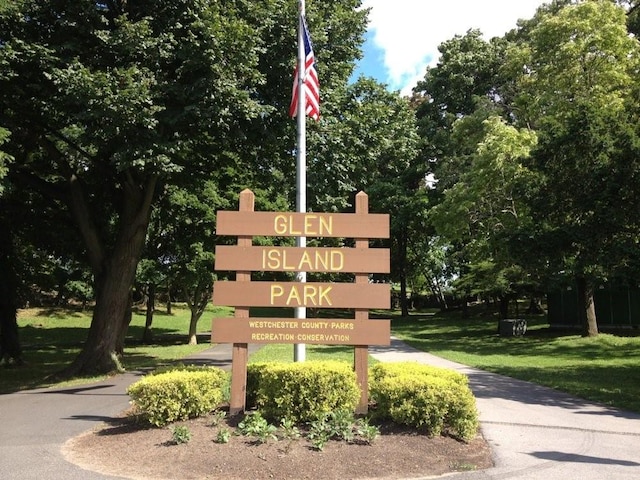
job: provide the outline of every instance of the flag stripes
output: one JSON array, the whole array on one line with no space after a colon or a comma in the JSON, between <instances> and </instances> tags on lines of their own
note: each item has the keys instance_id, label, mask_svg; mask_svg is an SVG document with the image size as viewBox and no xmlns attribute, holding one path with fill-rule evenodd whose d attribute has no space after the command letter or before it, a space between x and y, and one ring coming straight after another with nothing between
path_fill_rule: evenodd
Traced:
<instances>
[{"instance_id":1,"label":"flag stripes","mask_svg":"<svg viewBox=\"0 0 640 480\"><path fill-rule=\"evenodd\" d=\"M320 100L319 85L319 81L315 65L315 59L310 37L304 17L302 17L301 21L305 55L305 70L302 79L302 86L304 90L305 106L305 113L315 120L318 120L320 116L320 109L319 104ZM294 79L292 97L289 113L292 118L297 115L299 95L299 86L298 65L294 71Z\"/></svg>"}]
</instances>

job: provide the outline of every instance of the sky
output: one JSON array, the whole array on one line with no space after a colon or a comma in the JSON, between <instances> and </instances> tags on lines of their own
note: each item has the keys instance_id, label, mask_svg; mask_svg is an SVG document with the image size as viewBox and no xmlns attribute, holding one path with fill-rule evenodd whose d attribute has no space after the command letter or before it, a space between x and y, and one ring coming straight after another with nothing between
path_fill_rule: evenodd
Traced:
<instances>
[{"instance_id":1,"label":"sky","mask_svg":"<svg viewBox=\"0 0 640 480\"><path fill-rule=\"evenodd\" d=\"M374 78L388 86L390 90L398 90L408 96L417 81L423 78L427 65L435 65L438 60L438 45L458 34L463 36L469 29L478 28L487 40L493 37L502 35L516 26L517 20L532 18L538 6L546 2L542 0L363 0L363 7L372 9L369 15L369 26L364 45L364 58L359 62L355 74L356 78L361 74Z\"/></svg>"}]
</instances>

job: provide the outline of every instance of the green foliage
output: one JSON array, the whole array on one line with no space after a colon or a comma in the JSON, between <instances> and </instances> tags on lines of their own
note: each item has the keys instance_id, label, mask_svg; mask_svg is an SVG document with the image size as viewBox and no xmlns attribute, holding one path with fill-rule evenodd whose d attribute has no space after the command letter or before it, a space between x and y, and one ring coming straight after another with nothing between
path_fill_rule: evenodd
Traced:
<instances>
[{"instance_id":1,"label":"green foliage","mask_svg":"<svg viewBox=\"0 0 640 480\"><path fill-rule=\"evenodd\" d=\"M280 433L283 438L292 440L300 438L301 434L299 429L292 419L285 418L281 420L280 427Z\"/></svg>"},{"instance_id":2,"label":"green foliage","mask_svg":"<svg viewBox=\"0 0 640 480\"><path fill-rule=\"evenodd\" d=\"M184 444L188 443L191 439L192 435L188 427L183 425L177 425L170 428L172 435L172 441L176 444Z\"/></svg>"},{"instance_id":3,"label":"green foliage","mask_svg":"<svg viewBox=\"0 0 640 480\"><path fill-rule=\"evenodd\" d=\"M376 426L370 424L368 419L364 418L360 418L356 420L355 428L356 433L359 437L363 441L368 444L372 444L380 434L380 429Z\"/></svg>"},{"instance_id":4,"label":"green foliage","mask_svg":"<svg viewBox=\"0 0 640 480\"><path fill-rule=\"evenodd\" d=\"M265 443L269 440L277 440L276 431L277 431L277 427L271 424L264 418L260 412L257 412L246 415L244 418L238 425L238 430L242 435L255 437L259 443Z\"/></svg>"},{"instance_id":5,"label":"green foliage","mask_svg":"<svg viewBox=\"0 0 640 480\"><path fill-rule=\"evenodd\" d=\"M226 412L222 410L216 410L212 415L212 417L211 426L215 427L216 426L226 417Z\"/></svg>"},{"instance_id":6,"label":"green foliage","mask_svg":"<svg viewBox=\"0 0 640 480\"><path fill-rule=\"evenodd\" d=\"M424 430L429 435L435 436L445 432L467 441L475 437L479 427L478 413L475 406L475 399L461 374L433 367L425 366L422 372L422 365L409 363L393 364L381 364L376 365L376 373L372 375L373 379L370 386L370 393L377 406L376 415L382 418L388 418L397 423ZM384 369L386 365L390 366L388 371ZM401 373L405 367L407 373Z\"/></svg>"},{"instance_id":7,"label":"green foliage","mask_svg":"<svg viewBox=\"0 0 640 480\"><path fill-rule=\"evenodd\" d=\"M127 391L133 401L134 406L149 423L156 426L162 426L172 422L196 417L207 413L219 406L223 399L223 388L226 382L226 373L220 369L213 367L208 368L200 368L180 369L154 375L149 375L130 386Z\"/></svg>"},{"instance_id":8,"label":"green foliage","mask_svg":"<svg viewBox=\"0 0 640 480\"><path fill-rule=\"evenodd\" d=\"M434 366L421 364L416 362L388 362L384 363L379 363L374 365L369 368L370 381L374 383L385 378L394 378L404 376L418 377L416 376L435 377L442 378L464 387L468 387L468 378L455 371Z\"/></svg>"},{"instance_id":9,"label":"green foliage","mask_svg":"<svg viewBox=\"0 0 640 480\"><path fill-rule=\"evenodd\" d=\"M367 419L361 418L356 419L352 410L341 409L332 412L316 415L318 416L309 423L309 429L307 435L308 439L317 450L323 450L327 442L333 439L345 441L349 443L358 442L371 444L379 434L379 430L376 426L370 425Z\"/></svg>"},{"instance_id":10,"label":"green foliage","mask_svg":"<svg viewBox=\"0 0 640 480\"><path fill-rule=\"evenodd\" d=\"M217 432L216 437L216 443L223 444L225 444L229 442L231 437L231 431L227 428L222 428Z\"/></svg>"},{"instance_id":11,"label":"green foliage","mask_svg":"<svg viewBox=\"0 0 640 480\"><path fill-rule=\"evenodd\" d=\"M0 148L0 197L2 194L4 189L2 179L6 174L8 170L8 164L12 159L12 157L4 152ZM10 132L4 128L0 127L0 146L8 140Z\"/></svg>"},{"instance_id":12,"label":"green foliage","mask_svg":"<svg viewBox=\"0 0 640 480\"><path fill-rule=\"evenodd\" d=\"M289 364L266 363L249 365L247 371L248 378L247 382L248 398L254 399L256 407L268 418L277 419L287 418L297 422L311 421L317 415L343 409L354 410L360 395L359 389L354 372L349 364L329 361L317 362L309 361Z\"/></svg>"},{"instance_id":13,"label":"green foliage","mask_svg":"<svg viewBox=\"0 0 640 480\"><path fill-rule=\"evenodd\" d=\"M319 416L310 422L307 437L308 439L316 449L322 451L327 442L331 439L332 433L332 428L328 421L328 414L319 415Z\"/></svg>"}]
</instances>

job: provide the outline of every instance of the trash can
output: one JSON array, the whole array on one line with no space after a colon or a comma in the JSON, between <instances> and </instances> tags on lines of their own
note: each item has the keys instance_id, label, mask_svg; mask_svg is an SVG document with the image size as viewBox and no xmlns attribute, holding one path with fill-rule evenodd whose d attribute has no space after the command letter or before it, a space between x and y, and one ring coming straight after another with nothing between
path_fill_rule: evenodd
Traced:
<instances>
[{"instance_id":1,"label":"trash can","mask_svg":"<svg viewBox=\"0 0 640 480\"><path fill-rule=\"evenodd\" d=\"M527 323L525 319L504 319L499 321L499 336L523 336L526 332L527 327Z\"/></svg>"}]
</instances>

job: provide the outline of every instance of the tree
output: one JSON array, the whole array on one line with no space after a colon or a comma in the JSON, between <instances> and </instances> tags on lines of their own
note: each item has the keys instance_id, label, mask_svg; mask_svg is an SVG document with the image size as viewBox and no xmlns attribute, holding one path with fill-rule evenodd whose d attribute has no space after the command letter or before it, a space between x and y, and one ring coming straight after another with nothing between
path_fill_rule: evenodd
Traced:
<instances>
[{"instance_id":1,"label":"tree","mask_svg":"<svg viewBox=\"0 0 640 480\"><path fill-rule=\"evenodd\" d=\"M631 156L624 152L636 148L635 118L629 112L629 106L635 106L634 87L640 52L637 40L627 35L625 12L610 1L590 1L564 7L557 14L544 16L532 30L527 70L522 80L522 104L526 106L526 121L538 130L540 139L539 147L534 154L535 166L544 176L537 213L547 220L541 224L540 233L554 240L558 269L572 272L576 279L581 297L584 335L592 336L598 333L593 297L595 282L607 278L616 264L624 259L612 257L618 233L636 225L635 214L631 218L625 213L638 206L633 203L620 205L620 193L628 188L637 189L636 176L622 178L616 172L621 170L619 163L628 161Z\"/></svg>"},{"instance_id":2,"label":"tree","mask_svg":"<svg viewBox=\"0 0 640 480\"><path fill-rule=\"evenodd\" d=\"M222 2L172 0L161 3L112 0L94 3L59 0L45 4L29 0L0 4L0 61L6 74L0 78L0 122L13 132L7 151L17 158L10 171L17 185L45 193L70 216L84 247L86 259L93 273L97 303L86 343L67 374L121 370L122 343L127 326L130 291L146 237L150 217L164 186L222 171L231 179L225 185L237 185L233 176L243 170L253 170L249 187L274 175L285 180L280 185L286 194L293 158L294 123L286 117L295 55L296 1L270 0L259 4L245 0ZM349 78L366 25L366 11L357 10L360 0L336 1L315 4L308 9L308 20L314 27L314 40L322 66L326 100L331 100L331 91Z\"/></svg>"},{"instance_id":3,"label":"tree","mask_svg":"<svg viewBox=\"0 0 640 480\"><path fill-rule=\"evenodd\" d=\"M66 373L72 374L119 370L130 292L158 185L170 180L179 170L197 171L225 161L217 153L229 147L242 131L244 122L260 113L260 106L250 95L262 78L255 68L261 41L249 21L251 6L244 1L217 3L198 1L188 5L174 0L159 5L142 2L77 3L63 0L45 4L29 1L19 1L0 10L1 42L0 60L11 74L1 79L2 122L14 133L7 148L16 159L13 174L65 204L83 241L94 277L96 305L88 337L82 352Z\"/></svg>"},{"instance_id":4,"label":"tree","mask_svg":"<svg viewBox=\"0 0 640 480\"><path fill-rule=\"evenodd\" d=\"M13 241L8 219L9 212L3 200L4 186L3 178L6 174L8 165L12 157L0 149L0 272L3 272L0 276L0 362L12 362L21 363L22 350L19 340L16 314L18 306L16 300L17 282L14 264L12 263ZM9 131L0 127L0 147L9 138Z\"/></svg>"},{"instance_id":5,"label":"tree","mask_svg":"<svg viewBox=\"0 0 640 480\"><path fill-rule=\"evenodd\" d=\"M361 189L369 195L370 211L390 213L392 269L391 278L400 283L403 314L408 314L407 303L407 279L412 273L413 265L408 264L410 247L414 235L423 235L420 225L424 218L426 196L424 186L424 165L417 158L419 143L414 111L406 98L402 98L398 92L389 92L385 86L372 79L361 77L354 83L333 94L338 101L327 106L325 121L322 130L313 132L309 139L310 150L314 152L309 167L309 179L312 203L321 210L343 210L348 208L347 202Z\"/></svg>"},{"instance_id":6,"label":"tree","mask_svg":"<svg viewBox=\"0 0 640 480\"><path fill-rule=\"evenodd\" d=\"M477 114L461 118L454 126L454 137L463 142L469 130L480 128L483 138L477 145L476 151L471 157L471 164L452 187L444 190L442 202L433 208L431 216L438 233L452 243L463 245L462 253L467 262L465 271L457 286L470 294L496 297L500 300L502 318L507 317L509 300L518 290L518 285L524 282L525 270L510 253L508 246L509 239L531 222L529 208L525 200L535 175L522 164L538 141L535 133L526 129L518 129L505 123L500 117L491 116L478 125Z\"/></svg>"},{"instance_id":7,"label":"tree","mask_svg":"<svg viewBox=\"0 0 640 480\"><path fill-rule=\"evenodd\" d=\"M515 78L509 58L511 43L505 39L495 38L489 41L484 40L480 31L471 30L464 35L453 38L439 45L440 57L436 66L428 68L424 78L414 90L420 133L424 140L423 154L437 183L429 192L431 208L429 218L440 238L436 244L446 252L450 271L462 280L456 283L465 298L471 293L500 296L505 302L511 292L510 282L506 282L507 289L498 288L499 280L512 262L503 248L506 241L504 232L513 229L513 212L515 203L506 206L506 202L517 202L519 211L523 203L514 198L514 175L522 153L512 149L530 150L530 142L518 137L517 131L507 125L515 120L512 99L515 94ZM483 271L482 276L474 276L473 272ZM482 263L483 269L470 267ZM499 143L505 133L504 144Z\"/></svg>"}]
</instances>

